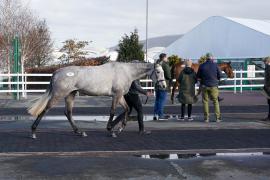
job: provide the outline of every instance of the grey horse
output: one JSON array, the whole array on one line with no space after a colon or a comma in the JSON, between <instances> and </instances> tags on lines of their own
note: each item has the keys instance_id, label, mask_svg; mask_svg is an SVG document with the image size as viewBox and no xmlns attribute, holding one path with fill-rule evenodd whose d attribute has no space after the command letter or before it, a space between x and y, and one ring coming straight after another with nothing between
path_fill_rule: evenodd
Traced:
<instances>
[{"instance_id":1,"label":"grey horse","mask_svg":"<svg viewBox=\"0 0 270 180\"><path fill-rule=\"evenodd\" d=\"M114 137L114 132L111 126L115 113L115 109L119 103L125 110L125 117L122 122L121 129L122 131L125 127L128 116L129 108L123 96L127 93L131 85L132 81L142 78L146 76L150 76L154 83L157 83L161 86L166 87L166 84L163 71L161 66L157 64L143 63L119 63L115 62L113 63L108 63L100 66L88 67L73 66L62 68L54 72L50 82L49 86L44 95L34 101L35 102L29 106L28 111L32 116L36 117L36 119L32 125L32 138L36 139L36 129L43 116L54 106L55 106L60 99L65 98L65 114L71 125L75 133L82 136L88 136L85 132L79 130L74 121L72 115L72 111L74 103L74 99L77 92L81 92L90 96L112 96L112 102L109 119L107 127Z\"/></svg>"}]
</instances>

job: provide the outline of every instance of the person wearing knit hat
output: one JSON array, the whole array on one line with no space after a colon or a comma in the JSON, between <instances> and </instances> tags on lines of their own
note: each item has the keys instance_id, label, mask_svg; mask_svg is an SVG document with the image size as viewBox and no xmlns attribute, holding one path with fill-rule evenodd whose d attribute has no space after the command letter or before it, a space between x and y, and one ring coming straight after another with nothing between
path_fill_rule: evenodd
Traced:
<instances>
[{"instance_id":1,"label":"person wearing knit hat","mask_svg":"<svg viewBox=\"0 0 270 180\"><path fill-rule=\"evenodd\" d=\"M191 117L192 111L192 104L196 103L198 99L197 100L197 96L195 96L195 85L197 82L196 74L194 70L190 67L192 67L192 60L186 60L185 63L186 66L185 67L179 76L178 81L180 85L179 92L178 96L177 97L179 101L181 104L181 115L180 120L184 121L185 119L185 114L186 104L188 107L188 120L191 121L193 120L192 115Z\"/></svg>"},{"instance_id":2,"label":"person wearing knit hat","mask_svg":"<svg viewBox=\"0 0 270 180\"><path fill-rule=\"evenodd\" d=\"M265 78L264 87L262 92L263 94L267 99L269 108L268 113L268 117L265 118L264 121L270 121L270 57L268 57L264 59L265 65Z\"/></svg>"},{"instance_id":3,"label":"person wearing knit hat","mask_svg":"<svg viewBox=\"0 0 270 180\"><path fill-rule=\"evenodd\" d=\"M185 63L186 67L190 67L191 68L193 63L192 60L186 60Z\"/></svg>"}]
</instances>

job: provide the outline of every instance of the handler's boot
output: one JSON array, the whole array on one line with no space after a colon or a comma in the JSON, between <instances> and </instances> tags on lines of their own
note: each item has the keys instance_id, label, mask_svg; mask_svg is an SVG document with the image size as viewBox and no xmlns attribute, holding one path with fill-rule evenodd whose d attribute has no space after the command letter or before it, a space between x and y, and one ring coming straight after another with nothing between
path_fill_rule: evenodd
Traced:
<instances>
[{"instance_id":1,"label":"handler's boot","mask_svg":"<svg viewBox=\"0 0 270 180\"><path fill-rule=\"evenodd\" d=\"M151 131L141 130L139 131L139 135L143 135L141 136L146 135L150 135L151 133Z\"/></svg>"},{"instance_id":2,"label":"handler's boot","mask_svg":"<svg viewBox=\"0 0 270 180\"><path fill-rule=\"evenodd\" d=\"M139 135L150 135L151 133L151 131L146 131L144 130L144 126L143 122L139 122Z\"/></svg>"}]
</instances>

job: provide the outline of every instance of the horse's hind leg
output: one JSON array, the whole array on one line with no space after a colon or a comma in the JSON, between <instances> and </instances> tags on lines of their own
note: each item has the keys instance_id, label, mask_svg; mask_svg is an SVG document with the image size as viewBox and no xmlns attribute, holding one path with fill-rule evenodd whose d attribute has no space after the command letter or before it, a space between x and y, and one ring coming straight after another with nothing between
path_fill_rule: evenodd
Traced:
<instances>
[{"instance_id":1,"label":"horse's hind leg","mask_svg":"<svg viewBox=\"0 0 270 180\"><path fill-rule=\"evenodd\" d=\"M48 110L47 108L41 112L38 116L34 122L31 127L32 131L32 138L34 139L38 138L36 136L36 130L41 120Z\"/></svg>"},{"instance_id":2,"label":"horse's hind leg","mask_svg":"<svg viewBox=\"0 0 270 180\"><path fill-rule=\"evenodd\" d=\"M88 135L84 132L79 130L75 123L73 118L72 115L72 111L74 103L75 95L76 95L76 91L74 91L70 93L65 99L65 108L66 108L64 113L65 113L66 116L72 127L74 132L77 134L82 135L80 136L85 137Z\"/></svg>"},{"instance_id":3,"label":"horse's hind leg","mask_svg":"<svg viewBox=\"0 0 270 180\"><path fill-rule=\"evenodd\" d=\"M39 124L43 117L53 106L55 104L58 102L59 98L53 97L48 101L48 102L45 108L38 116L34 122L31 127L32 131L32 138L35 139L36 139L36 130Z\"/></svg>"}]
</instances>

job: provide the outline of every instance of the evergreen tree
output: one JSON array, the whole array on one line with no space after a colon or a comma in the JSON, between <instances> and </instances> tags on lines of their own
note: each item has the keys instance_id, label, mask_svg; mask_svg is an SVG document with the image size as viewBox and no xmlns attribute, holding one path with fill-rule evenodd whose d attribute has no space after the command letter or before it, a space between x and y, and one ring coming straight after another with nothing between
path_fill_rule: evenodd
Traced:
<instances>
[{"instance_id":1,"label":"evergreen tree","mask_svg":"<svg viewBox=\"0 0 270 180\"><path fill-rule=\"evenodd\" d=\"M178 55L173 55L169 57L168 56L169 64L171 67L178 63L182 62L182 58L177 56Z\"/></svg>"},{"instance_id":2,"label":"evergreen tree","mask_svg":"<svg viewBox=\"0 0 270 180\"><path fill-rule=\"evenodd\" d=\"M118 50L118 56L117 61L122 62L129 62L133 60L138 60L142 61L144 60L144 56L143 45L139 43L139 37L137 29L135 29L133 33L132 31L129 37L126 33L122 38L122 40L120 40Z\"/></svg>"},{"instance_id":3,"label":"evergreen tree","mask_svg":"<svg viewBox=\"0 0 270 180\"><path fill-rule=\"evenodd\" d=\"M202 64L208 60L206 59L208 59L213 56L212 55L211 53L208 53L200 57L199 62L198 60L199 64Z\"/></svg>"}]
</instances>

